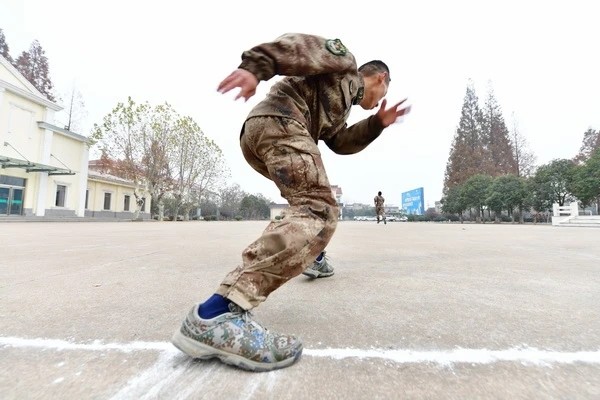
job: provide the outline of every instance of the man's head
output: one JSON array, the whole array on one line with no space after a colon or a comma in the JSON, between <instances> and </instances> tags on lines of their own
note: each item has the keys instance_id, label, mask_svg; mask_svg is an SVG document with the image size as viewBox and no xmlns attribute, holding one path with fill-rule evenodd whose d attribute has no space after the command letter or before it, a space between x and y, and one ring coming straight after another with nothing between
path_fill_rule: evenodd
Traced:
<instances>
[{"instance_id":1,"label":"man's head","mask_svg":"<svg viewBox=\"0 0 600 400\"><path fill-rule=\"evenodd\" d=\"M378 193L378 196L381 196L382 194L382 193L380 190Z\"/></svg>"},{"instance_id":2,"label":"man's head","mask_svg":"<svg viewBox=\"0 0 600 400\"><path fill-rule=\"evenodd\" d=\"M360 102L360 106L364 109L369 110L378 107L379 102L386 96L390 80L390 75L388 66L383 62L379 60L374 60L362 65L358 70L362 77L365 85L363 98Z\"/></svg>"}]
</instances>

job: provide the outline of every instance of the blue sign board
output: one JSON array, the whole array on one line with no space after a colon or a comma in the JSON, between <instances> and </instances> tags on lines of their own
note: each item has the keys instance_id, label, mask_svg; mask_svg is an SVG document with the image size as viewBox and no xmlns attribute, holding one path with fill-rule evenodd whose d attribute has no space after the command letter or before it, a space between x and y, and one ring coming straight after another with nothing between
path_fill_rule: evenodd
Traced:
<instances>
[{"instance_id":1,"label":"blue sign board","mask_svg":"<svg viewBox=\"0 0 600 400\"><path fill-rule=\"evenodd\" d=\"M415 189L402 193L402 207L406 212L408 214L423 215L425 211L424 202L424 191L423 187Z\"/></svg>"}]
</instances>

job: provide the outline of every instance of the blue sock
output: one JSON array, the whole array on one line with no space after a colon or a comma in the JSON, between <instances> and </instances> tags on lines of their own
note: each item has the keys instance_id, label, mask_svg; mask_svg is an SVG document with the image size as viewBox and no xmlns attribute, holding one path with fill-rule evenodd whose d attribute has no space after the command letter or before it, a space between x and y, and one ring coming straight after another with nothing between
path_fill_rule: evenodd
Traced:
<instances>
[{"instance_id":1,"label":"blue sock","mask_svg":"<svg viewBox=\"0 0 600 400\"><path fill-rule=\"evenodd\" d=\"M316 259L317 262L321 262L324 256L324 252L321 252L319 256Z\"/></svg>"},{"instance_id":2,"label":"blue sock","mask_svg":"<svg viewBox=\"0 0 600 400\"><path fill-rule=\"evenodd\" d=\"M213 294L210 298L200 305L198 312L200 318L205 319L210 319L230 311L228 306L231 301L226 298L222 296L217 294Z\"/></svg>"}]
</instances>

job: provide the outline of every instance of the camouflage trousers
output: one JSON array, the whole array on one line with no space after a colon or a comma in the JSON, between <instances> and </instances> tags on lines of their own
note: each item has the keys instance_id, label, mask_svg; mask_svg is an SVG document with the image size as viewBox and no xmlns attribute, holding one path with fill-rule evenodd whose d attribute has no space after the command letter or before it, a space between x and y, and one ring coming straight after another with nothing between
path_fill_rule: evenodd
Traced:
<instances>
[{"instance_id":1,"label":"camouflage trousers","mask_svg":"<svg viewBox=\"0 0 600 400\"><path fill-rule=\"evenodd\" d=\"M244 157L253 168L276 184L282 195L289 203L289 208L285 209L280 220L272 221L257 240L250 244L242 253L242 264L229 273L222 282L217 292L245 309L251 309L265 300L269 294L294 277L302 273L326 247L336 228L339 210L326 174L318 146L305 127L291 119L276 117L253 117L246 121L241 138L241 146Z\"/></svg>"},{"instance_id":2,"label":"camouflage trousers","mask_svg":"<svg viewBox=\"0 0 600 400\"><path fill-rule=\"evenodd\" d=\"M379 217L383 217L384 215L384 207L382 206L376 206L376 215Z\"/></svg>"}]
</instances>

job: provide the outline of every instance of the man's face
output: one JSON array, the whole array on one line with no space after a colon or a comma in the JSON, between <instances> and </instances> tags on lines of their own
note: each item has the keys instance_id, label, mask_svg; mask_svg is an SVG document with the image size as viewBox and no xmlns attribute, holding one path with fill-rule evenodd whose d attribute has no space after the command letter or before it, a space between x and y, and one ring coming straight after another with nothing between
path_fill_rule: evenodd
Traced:
<instances>
[{"instance_id":1,"label":"man's face","mask_svg":"<svg viewBox=\"0 0 600 400\"><path fill-rule=\"evenodd\" d=\"M379 102L386 96L388 89L388 85L386 82L386 73L381 73L368 77L364 77L365 89L364 97L360 103L361 107L366 110L370 110L378 106Z\"/></svg>"}]
</instances>

